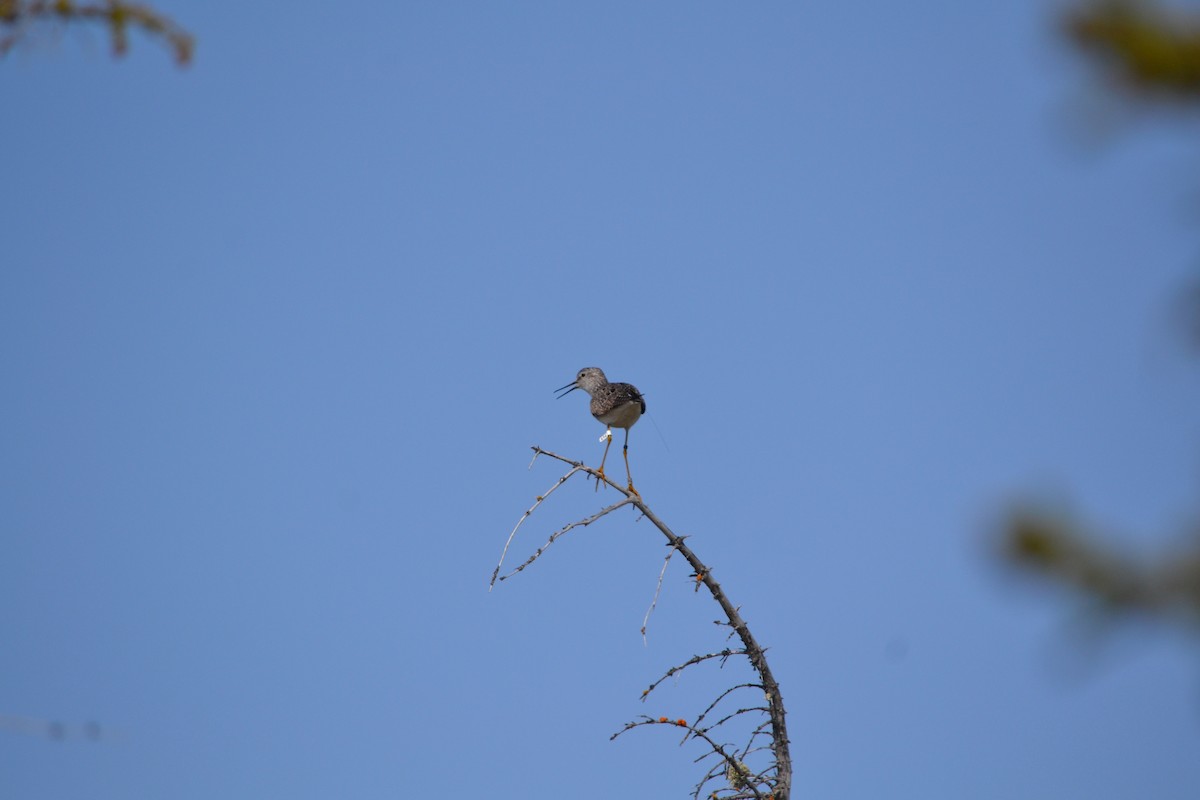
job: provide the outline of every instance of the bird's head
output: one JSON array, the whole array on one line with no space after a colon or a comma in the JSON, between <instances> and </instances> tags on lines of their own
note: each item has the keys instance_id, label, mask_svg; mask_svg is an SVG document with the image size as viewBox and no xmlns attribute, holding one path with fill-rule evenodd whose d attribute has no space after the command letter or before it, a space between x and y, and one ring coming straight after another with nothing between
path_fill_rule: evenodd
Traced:
<instances>
[{"instance_id":1,"label":"bird's head","mask_svg":"<svg viewBox=\"0 0 1200 800\"><path fill-rule=\"evenodd\" d=\"M590 395L599 387L607 383L606 375L599 367L586 367L579 371L574 381L556 390L562 394L557 395L560 399L576 389L582 389Z\"/></svg>"}]
</instances>

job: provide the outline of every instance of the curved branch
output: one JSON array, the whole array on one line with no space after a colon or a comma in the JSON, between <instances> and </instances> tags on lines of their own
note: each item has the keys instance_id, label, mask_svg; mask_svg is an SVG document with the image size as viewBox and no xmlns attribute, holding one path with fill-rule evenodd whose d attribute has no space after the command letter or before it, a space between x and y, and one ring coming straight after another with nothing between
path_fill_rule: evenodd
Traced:
<instances>
[{"instance_id":1,"label":"curved branch","mask_svg":"<svg viewBox=\"0 0 1200 800\"><path fill-rule=\"evenodd\" d=\"M775 800L789 800L792 777L792 768L789 741L786 729L786 713L779 685L772 672L765 656L765 650L754 637L745 621L713 576L711 571L687 545L684 538L674 533L646 504L641 495L618 485L598 471L534 445L534 452L560 461L572 467L572 472L583 471L611 486L625 496L625 501L616 505L632 504L665 536L671 547L682 555L693 569L697 585L702 583L721 607L730 627L742 642L747 658L760 677L763 690L766 695L776 773L772 794ZM726 756L723 750L717 749L719 753L737 767L735 761ZM708 738L693 730L694 733L712 744ZM609 507L596 516L600 516L614 509ZM755 789L754 797L760 796Z\"/></svg>"}]
</instances>

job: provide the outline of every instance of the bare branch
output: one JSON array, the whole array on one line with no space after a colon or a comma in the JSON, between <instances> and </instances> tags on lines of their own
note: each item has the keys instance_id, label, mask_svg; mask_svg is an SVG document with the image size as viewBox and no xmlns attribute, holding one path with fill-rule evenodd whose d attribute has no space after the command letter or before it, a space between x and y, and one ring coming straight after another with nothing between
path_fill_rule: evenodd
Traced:
<instances>
[{"instance_id":1,"label":"bare branch","mask_svg":"<svg viewBox=\"0 0 1200 800\"><path fill-rule=\"evenodd\" d=\"M708 729L710 730L715 729L723 725L728 721L741 715L755 712L764 714L768 713L768 708L764 706L751 707L741 708L727 715L711 725ZM769 717L767 721L756 730L760 733L766 728L763 726L769 726Z\"/></svg>"},{"instance_id":2,"label":"bare branch","mask_svg":"<svg viewBox=\"0 0 1200 800\"><path fill-rule=\"evenodd\" d=\"M762 689L761 685L756 683L744 683L730 687L717 696L713 701L696 719L694 724L698 726L709 713L724 699L733 692L740 689L751 688ZM746 711L755 710L767 711L762 707L757 707L753 709L746 709L736 712L712 725L710 729L718 727L730 718Z\"/></svg>"},{"instance_id":3,"label":"bare branch","mask_svg":"<svg viewBox=\"0 0 1200 800\"><path fill-rule=\"evenodd\" d=\"M716 658L722 659L722 665L731 655L746 655L744 650L726 649L718 652L694 656L686 662L672 667L661 677L650 685L642 694L642 701L662 683L677 673L693 665Z\"/></svg>"},{"instance_id":4,"label":"bare branch","mask_svg":"<svg viewBox=\"0 0 1200 800\"><path fill-rule=\"evenodd\" d=\"M536 550L526 561L510 572L498 578L501 582L522 571L535 561L551 544L571 530L578 527L585 527L614 511L626 505L630 505L630 500L626 499L605 508L588 517L570 523L552 534L544 545Z\"/></svg>"},{"instance_id":5,"label":"bare branch","mask_svg":"<svg viewBox=\"0 0 1200 800\"><path fill-rule=\"evenodd\" d=\"M729 754L724 745L717 743L704 731L695 728L682 719L671 720L666 717L654 718L644 716L638 721L627 723L621 730L611 735L609 740L614 740L630 730L648 725L670 725L687 729L683 742L690 738L700 739L709 745L710 751L702 756L698 761L714 754L723 760L726 766L735 770L741 775L746 766ZM745 797L760 798L766 797L752 783L744 787L751 793ZM697 797L704 785L714 777L714 773L711 771L697 786L692 797ZM750 774L751 780L760 777ZM718 769L715 775L722 774ZM767 781L756 781L763 784Z\"/></svg>"},{"instance_id":6,"label":"bare branch","mask_svg":"<svg viewBox=\"0 0 1200 800\"><path fill-rule=\"evenodd\" d=\"M789 741L786 730L786 714L780 688L765 657L765 652L752 635L747 625L713 576L711 571L686 544L682 538L677 535L648 508L639 496L633 503L684 557L693 568L699 580L709 589L710 593L722 608L731 626L743 643L750 663L759 674L768 702L776 770L774 793L776 800L786 800L790 795L792 771Z\"/></svg>"},{"instance_id":7,"label":"bare branch","mask_svg":"<svg viewBox=\"0 0 1200 800\"><path fill-rule=\"evenodd\" d=\"M518 530L524 522L548 497L581 468L577 466L561 477L546 493L537 497L534 504L527 509L512 530L506 542L499 562L493 572L489 584L489 593L497 580L497 576L512 542Z\"/></svg>"},{"instance_id":8,"label":"bare branch","mask_svg":"<svg viewBox=\"0 0 1200 800\"><path fill-rule=\"evenodd\" d=\"M767 663L764 650L752 635L738 608L731 603L711 571L685 543L685 538L676 534L650 510L638 492L619 486L599 471L534 445L534 458L544 455L568 465L571 469L526 511L511 533L488 588L520 572L534 561L558 538L576 527L584 527L626 505L632 505L664 535L671 549L664 562L653 599L642 625L643 640L650 615L656 606L666 569L674 552L680 553L692 568L696 591L703 585L721 607L726 619L716 623L730 627L730 636L736 634L744 647L696 656L672 668L641 694L643 700L665 680L689 666L714 659L725 661L732 655L744 655L761 680L757 683L743 683L722 692L702 713L694 726L684 720L643 717L640 721L628 723L612 739L633 728L651 724L670 724L688 729L683 742L690 738L700 739L709 745L711 751L700 758L715 754L725 765L725 771L714 767L696 788L695 798L706 784L725 773L734 792L721 795L724 800L770 797L774 800L789 800L792 775L790 750L781 691ZM591 515L568 524L551 535L546 543L512 572L498 578L500 567L516 532L549 494L580 471L617 490L625 498ZM766 713L768 719L753 730L741 756L762 749L753 747L756 739L770 729L773 764L763 773L753 772L707 734L733 718L752 712ZM696 726L723 700L737 689L756 688L764 692L767 702L765 707L744 708L727 715L710 727L702 729Z\"/></svg>"}]
</instances>

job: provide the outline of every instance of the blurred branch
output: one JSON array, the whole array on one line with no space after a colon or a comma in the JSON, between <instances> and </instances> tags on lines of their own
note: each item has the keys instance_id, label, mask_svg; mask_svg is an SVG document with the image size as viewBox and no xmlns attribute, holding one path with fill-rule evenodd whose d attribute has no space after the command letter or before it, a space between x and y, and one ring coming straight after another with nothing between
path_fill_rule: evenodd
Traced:
<instances>
[{"instance_id":1,"label":"blurred branch","mask_svg":"<svg viewBox=\"0 0 1200 800\"><path fill-rule=\"evenodd\" d=\"M1106 0L1085 4L1065 17L1065 30L1070 39L1086 53L1098 61L1124 89L1143 95L1178 98L1194 101L1200 98L1200 14L1175 10L1169 12L1157 3L1149 0Z\"/></svg>"},{"instance_id":2,"label":"blurred branch","mask_svg":"<svg viewBox=\"0 0 1200 800\"><path fill-rule=\"evenodd\" d=\"M0 730L6 730L16 733L46 738L56 741L60 741L70 738L81 738L94 742L115 739L112 731L102 729L98 722L89 721L80 725L73 725L55 720L49 720L5 714L0 714Z\"/></svg>"},{"instance_id":3,"label":"blurred branch","mask_svg":"<svg viewBox=\"0 0 1200 800\"><path fill-rule=\"evenodd\" d=\"M744 800L755 799L787 800L790 794L792 767L782 694L768 664L764 650L756 641L739 611L730 601L708 567L698 557L687 544L650 510L641 496L613 482L597 470L534 446L534 459L543 455L567 464L571 468L526 510L508 537L499 563L493 571L489 587L516 575L535 561L556 540L575 528L587 526L625 506L633 506L665 536L671 553L678 552L691 566L696 587L703 585L721 607L726 619L717 623L728 627L740 639L742 646L694 657L670 670L642 693L643 700L667 678L691 666L716 661L723 665L732 657L745 657L759 677L758 682L737 684L721 692L690 726L684 719L642 717L639 721L629 723L612 738L638 727L664 724L686 729L684 741L691 739L705 742L709 749L698 761L713 757L718 760L695 788L693 796L698 797L708 783L723 776L730 788L711 792L707 797L725 800ZM585 474L616 489L624 499L560 528L522 564L503 576L500 571L512 541L523 524L550 495L576 474ZM739 749L715 739L714 734L726 724L752 712L766 719L752 730L745 745ZM752 706L725 712L721 719L702 728L700 722L742 688L762 692L766 700L766 706ZM755 771L743 763L750 755L769 749L774 757L764 770ZM755 745L769 735L770 748Z\"/></svg>"},{"instance_id":4,"label":"blurred branch","mask_svg":"<svg viewBox=\"0 0 1200 800\"><path fill-rule=\"evenodd\" d=\"M1106 75L1111 85L1127 99L1190 108L1200 103L1200 10L1166 7L1157 0L1079 0L1078 7L1064 16L1062 28L1066 37ZM1191 347L1200 349L1200 279L1182 289L1179 307L1185 338Z\"/></svg>"},{"instance_id":5,"label":"blurred branch","mask_svg":"<svg viewBox=\"0 0 1200 800\"><path fill-rule=\"evenodd\" d=\"M73 2L69 0L0 0L0 55L4 55L26 36L31 26L38 23L100 22L108 28L114 54L119 56L127 53L129 29L139 29L148 35L159 38L171 49L178 64L185 66L191 62L194 49L194 38L185 30L163 15L147 6L111 0L100 2Z\"/></svg>"},{"instance_id":6,"label":"blurred branch","mask_svg":"<svg viewBox=\"0 0 1200 800\"><path fill-rule=\"evenodd\" d=\"M1027 504L1016 506L1005 523L1001 540L1003 557L1018 569L1036 574L1075 591L1110 620L1133 614L1179 622L1200 631L1200 616L1200 534L1189 548L1155 560L1139 559L1114 551L1097 533L1070 516ZM1071 41L1106 71L1117 88L1136 99L1167 100L1193 105L1200 101L1200 11L1168 10L1153 0L1098 0L1084 3L1066 16L1064 29ZM1191 344L1200 346L1200 282L1182 292L1177 314Z\"/></svg>"},{"instance_id":7,"label":"blurred branch","mask_svg":"<svg viewBox=\"0 0 1200 800\"><path fill-rule=\"evenodd\" d=\"M1102 538L1065 515L1026 507L1015 510L1005 528L1002 541L1004 555L1009 562L1024 570L1038 573L1077 592L1113 617L1130 613L1139 613L1192 625L1200 624L1200 541L1189 550L1165 557L1154 563L1148 564L1118 553L1100 543Z\"/></svg>"},{"instance_id":8,"label":"blurred branch","mask_svg":"<svg viewBox=\"0 0 1200 800\"><path fill-rule=\"evenodd\" d=\"M1182 290L1178 306L1178 320L1184 337L1193 349L1200 353L1200 280L1194 280Z\"/></svg>"}]
</instances>

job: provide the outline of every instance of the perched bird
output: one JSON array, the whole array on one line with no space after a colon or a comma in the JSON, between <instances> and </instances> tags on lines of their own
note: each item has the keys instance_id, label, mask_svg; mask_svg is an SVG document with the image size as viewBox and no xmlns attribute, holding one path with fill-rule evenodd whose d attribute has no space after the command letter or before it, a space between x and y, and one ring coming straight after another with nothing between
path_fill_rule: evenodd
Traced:
<instances>
[{"instance_id":1,"label":"perched bird","mask_svg":"<svg viewBox=\"0 0 1200 800\"><path fill-rule=\"evenodd\" d=\"M611 427L625 428L624 457L627 471L628 491L639 495L633 484L628 461L628 446L629 430L646 410L646 403L641 393L630 383L610 383L602 370L596 367L588 367L580 370L574 381L558 389L560 399L576 389L582 389L591 396L590 411L595 418L606 425L606 446L598 472L604 476L604 465L612 438Z\"/></svg>"}]
</instances>

